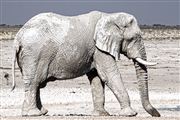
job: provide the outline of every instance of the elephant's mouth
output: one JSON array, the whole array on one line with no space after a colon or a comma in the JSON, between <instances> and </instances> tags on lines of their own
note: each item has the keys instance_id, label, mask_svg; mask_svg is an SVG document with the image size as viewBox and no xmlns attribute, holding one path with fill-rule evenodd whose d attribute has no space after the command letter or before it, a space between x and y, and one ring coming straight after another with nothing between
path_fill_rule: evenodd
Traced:
<instances>
[{"instance_id":1,"label":"elephant's mouth","mask_svg":"<svg viewBox=\"0 0 180 120\"><path fill-rule=\"evenodd\" d=\"M157 63L153 62L149 62L144 60L140 58L135 58L135 60L139 63L144 65L151 66L157 65Z\"/></svg>"}]
</instances>

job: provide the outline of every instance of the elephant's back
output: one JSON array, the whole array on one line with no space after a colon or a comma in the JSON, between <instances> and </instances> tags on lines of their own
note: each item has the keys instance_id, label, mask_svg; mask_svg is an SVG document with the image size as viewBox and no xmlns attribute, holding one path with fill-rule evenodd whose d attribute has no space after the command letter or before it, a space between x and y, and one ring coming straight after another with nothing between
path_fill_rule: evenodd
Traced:
<instances>
[{"instance_id":1,"label":"elephant's back","mask_svg":"<svg viewBox=\"0 0 180 120\"><path fill-rule=\"evenodd\" d=\"M25 23L24 25L19 31L16 35L16 39L17 39L26 45L28 42L28 44L40 42L42 43L47 41L52 40L58 44L62 44L65 42L74 43L78 44L79 41L81 45L82 44L84 44L81 42L87 42L87 35L88 36L92 38L92 37L94 33L94 29L91 28L95 26L91 25L93 24L95 25L92 20L89 26L89 18L88 14L77 16L70 17L57 14L53 13L42 13L40 14L35 16ZM83 41L78 39L86 39L86 40Z\"/></svg>"}]
</instances>

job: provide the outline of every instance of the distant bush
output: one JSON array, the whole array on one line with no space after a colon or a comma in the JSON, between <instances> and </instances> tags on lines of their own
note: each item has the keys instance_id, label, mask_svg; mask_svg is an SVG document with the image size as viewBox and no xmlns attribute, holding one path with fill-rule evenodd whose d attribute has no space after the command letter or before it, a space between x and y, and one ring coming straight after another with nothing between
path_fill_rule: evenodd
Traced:
<instances>
[{"instance_id":1,"label":"distant bush","mask_svg":"<svg viewBox=\"0 0 180 120\"><path fill-rule=\"evenodd\" d=\"M180 25L171 25L173 26L168 25L154 24L152 25L140 25L140 28L143 29L180 29Z\"/></svg>"},{"instance_id":2,"label":"distant bush","mask_svg":"<svg viewBox=\"0 0 180 120\"><path fill-rule=\"evenodd\" d=\"M24 25L12 25L0 24L0 28L20 28Z\"/></svg>"}]
</instances>

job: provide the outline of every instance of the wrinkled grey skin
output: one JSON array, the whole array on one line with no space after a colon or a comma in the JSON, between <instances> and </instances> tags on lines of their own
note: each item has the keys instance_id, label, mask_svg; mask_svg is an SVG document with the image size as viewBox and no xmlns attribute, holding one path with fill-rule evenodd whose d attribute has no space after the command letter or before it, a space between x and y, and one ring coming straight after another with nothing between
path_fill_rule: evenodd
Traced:
<instances>
[{"instance_id":1,"label":"wrinkled grey skin","mask_svg":"<svg viewBox=\"0 0 180 120\"><path fill-rule=\"evenodd\" d=\"M116 13L110 14L94 11L87 14L72 17L64 16L52 13L43 13L36 16L29 20L20 30L15 37L13 67L12 66L13 74L13 80L14 78L14 67L16 59L22 73L25 87L25 97L22 110L22 116L37 116L46 114L47 110L42 106L40 98L40 92L39 90L42 83L49 79L54 80L61 80L75 78L85 74L87 75L92 87L92 92L94 107L93 115L110 115L104 108L105 99L104 92L104 85L106 84L113 92L120 104L121 108L120 115L127 116L135 116L137 113L131 108L128 94L121 79L121 76L117 66L116 60L120 59L120 53L126 55L128 58L133 59L136 69L142 103L146 111L153 116L159 117L160 115L156 109L150 104L148 96L148 85L147 70L146 66L139 63L134 59L138 57L146 60L146 54L143 43L141 39L141 32L137 24L136 20L132 15L125 13Z\"/></svg>"}]
</instances>

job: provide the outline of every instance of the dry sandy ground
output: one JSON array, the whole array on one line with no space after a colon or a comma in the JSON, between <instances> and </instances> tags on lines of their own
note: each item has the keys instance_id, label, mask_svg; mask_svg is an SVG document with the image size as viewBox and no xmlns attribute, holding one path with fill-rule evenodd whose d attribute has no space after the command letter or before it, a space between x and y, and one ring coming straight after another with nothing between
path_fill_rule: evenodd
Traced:
<instances>
[{"instance_id":1,"label":"dry sandy ground","mask_svg":"<svg viewBox=\"0 0 180 120\"><path fill-rule=\"evenodd\" d=\"M90 116L93 109L92 102L90 85L88 80L86 76L84 76L71 80L57 81L48 83L46 87L41 89L41 93L42 102L49 111L48 116L25 118L26 119L54 119L52 120L61 119L117 119L126 120L133 119L131 120L139 119L154 120L158 119L162 120L175 119L180 119L180 58L180 40L154 40L150 41L146 40L145 42L148 58L151 61L155 61L159 63L158 65L153 67L149 67L149 86L150 100L154 106L158 109L161 114L162 118L153 118L143 110L139 97L137 82L135 72L132 61L127 59L122 54L121 58L122 60L118 62L118 65L124 82L130 96L132 106L138 113L137 117L127 118L122 117L118 116L118 111L121 109L116 99L110 90L106 86L106 98L105 109L113 116L105 117L94 117ZM7 80L3 77L6 73L10 73L9 81L11 84L11 72L9 68L11 68L12 40L0 40L1 48L1 55L0 59L1 63L0 68L1 77L0 86L1 90L0 91L0 115L2 119L25 119L20 117L21 113L21 107L23 100L24 96L21 75L18 68L16 71L16 78L17 84L16 89L12 92L10 92L10 85L6 85Z\"/></svg>"}]
</instances>

